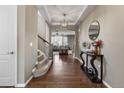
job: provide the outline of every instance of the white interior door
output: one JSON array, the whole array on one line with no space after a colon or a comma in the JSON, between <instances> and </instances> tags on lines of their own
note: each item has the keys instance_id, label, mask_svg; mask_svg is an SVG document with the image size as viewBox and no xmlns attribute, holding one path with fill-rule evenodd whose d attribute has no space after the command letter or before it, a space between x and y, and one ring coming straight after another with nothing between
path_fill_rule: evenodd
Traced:
<instances>
[{"instance_id":1,"label":"white interior door","mask_svg":"<svg viewBox=\"0 0 124 93\"><path fill-rule=\"evenodd\" d=\"M15 66L16 60L15 61L16 53L16 37L15 39L16 33L16 16L17 12L16 10L16 6L5 6L1 5L0 8L0 86L14 86L15 82L15 74L16 76L15 72L16 72Z\"/></svg>"}]
</instances>

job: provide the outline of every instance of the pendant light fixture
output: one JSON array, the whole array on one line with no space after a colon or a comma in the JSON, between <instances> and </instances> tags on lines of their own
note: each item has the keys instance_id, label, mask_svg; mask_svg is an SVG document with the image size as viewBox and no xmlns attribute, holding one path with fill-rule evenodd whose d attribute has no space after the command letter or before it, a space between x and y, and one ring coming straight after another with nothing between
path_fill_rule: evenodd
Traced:
<instances>
[{"instance_id":1,"label":"pendant light fixture","mask_svg":"<svg viewBox=\"0 0 124 93\"><path fill-rule=\"evenodd\" d=\"M62 27L67 27L68 23L66 19L67 14L63 13L63 22L61 24Z\"/></svg>"}]
</instances>

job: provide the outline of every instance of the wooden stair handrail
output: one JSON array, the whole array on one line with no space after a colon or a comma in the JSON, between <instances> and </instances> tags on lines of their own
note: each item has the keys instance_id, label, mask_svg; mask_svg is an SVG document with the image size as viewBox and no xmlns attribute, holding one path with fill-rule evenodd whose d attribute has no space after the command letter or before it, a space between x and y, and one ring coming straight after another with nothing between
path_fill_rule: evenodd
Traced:
<instances>
[{"instance_id":1,"label":"wooden stair handrail","mask_svg":"<svg viewBox=\"0 0 124 93\"><path fill-rule=\"evenodd\" d=\"M52 44L43 38L39 35L38 36L38 37L48 44L51 45L52 45Z\"/></svg>"}]
</instances>

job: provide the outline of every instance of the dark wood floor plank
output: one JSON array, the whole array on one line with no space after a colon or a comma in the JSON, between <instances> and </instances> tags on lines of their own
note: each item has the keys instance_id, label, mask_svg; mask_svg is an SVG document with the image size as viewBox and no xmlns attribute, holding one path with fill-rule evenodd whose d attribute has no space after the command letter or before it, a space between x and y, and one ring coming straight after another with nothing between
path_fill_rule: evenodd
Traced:
<instances>
[{"instance_id":1,"label":"dark wood floor plank","mask_svg":"<svg viewBox=\"0 0 124 93\"><path fill-rule=\"evenodd\" d=\"M29 88L103 88L106 87L102 84L93 83L91 82L80 68L80 62L78 60L74 59L72 55L64 55L58 56L60 55L55 55L54 58L53 64L51 68L47 74L41 77L37 78L33 78L26 87Z\"/></svg>"}]
</instances>

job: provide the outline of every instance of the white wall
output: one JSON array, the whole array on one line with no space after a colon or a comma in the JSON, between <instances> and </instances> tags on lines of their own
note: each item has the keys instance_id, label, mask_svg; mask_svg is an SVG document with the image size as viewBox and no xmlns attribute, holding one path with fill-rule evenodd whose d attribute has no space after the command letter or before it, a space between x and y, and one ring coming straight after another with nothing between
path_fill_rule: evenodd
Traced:
<instances>
[{"instance_id":1,"label":"white wall","mask_svg":"<svg viewBox=\"0 0 124 93\"><path fill-rule=\"evenodd\" d=\"M25 61L25 54L24 56L25 48L24 44L25 42L25 6L18 6L17 13L18 11L17 16L17 24L18 22L17 27L17 32L18 30L17 35L17 54L18 52L17 57L17 62L18 60L17 68L18 72L17 70L17 83L24 83L25 79L24 80L24 75L25 67L24 69Z\"/></svg>"},{"instance_id":2,"label":"white wall","mask_svg":"<svg viewBox=\"0 0 124 93\"><path fill-rule=\"evenodd\" d=\"M98 20L100 23L100 34L98 38L102 40L104 44L102 50L103 55L104 53L104 79L110 86L115 87L124 87L124 67L123 69L124 63L124 44L123 38L124 32L124 6L98 6L85 20L80 26L81 31L79 33L79 45L81 50L82 41L87 41L91 42L88 37L88 30L90 23L94 20Z\"/></svg>"},{"instance_id":3,"label":"white wall","mask_svg":"<svg viewBox=\"0 0 124 93\"><path fill-rule=\"evenodd\" d=\"M38 18L37 9L33 6L18 6L18 17L17 15L18 19L17 18L18 26L18 82L19 84L23 84L28 80L32 73L32 70L37 60L37 16ZM31 45L32 42L32 47Z\"/></svg>"},{"instance_id":4,"label":"white wall","mask_svg":"<svg viewBox=\"0 0 124 93\"><path fill-rule=\"evenodd\" d=\"M41 12L38 12L38 34L46 40L49 41L49 36L50 32L49 31L49 27L43 16L39 13Z\"/></svg>"},{"instance_id":5,"label":"white wall","mask_svg":"<svg viewBox=\"0 0 124 93\"><path fill-rule=\"evenodd\" d=\"M34 68L35 64L37 61L37 24L38 16L37 12L38 12L36 8L33 6L26 6L26 12L25 10L26 14L26 20L25 24L26 22L25 31L25 82L29 79L32 74L32 69Z\"/></svg>"},{"instance_id":6,"label":"white wall","mask_svg":"<svg viewBox=\"0 0 124 93\"><path fill-rule=\"evenodd\" d=\"M38 12L38 35L39 35L43 38L49 42L50 42L50 30L49 26L42 15L41 16L40 12ZM46 55L47 57L49 53L49 45L43 42L44 41L39 38L38 39L38 49L45 53Z\"/></svg>"},{"instance_id":7,"label":"white wall","mask_svg":"<svg viewBox=\"0 0 124 93\"><path fill-rule=\"evenodd\" d=\"M50 30L48 24L46 22L46 39L49 43L50 39Z\"/></svg>"},{"instance_id":8,"label":"white wall","mask_svg":"<svg viewBox=\"0 0 124 93\"><path fill-rule=\"evenodd\" d=\"M38 34L45 39L46 37L46 23L44 19L40 13L39 11L38 13Z\"/></svg>"}]
</instances>

